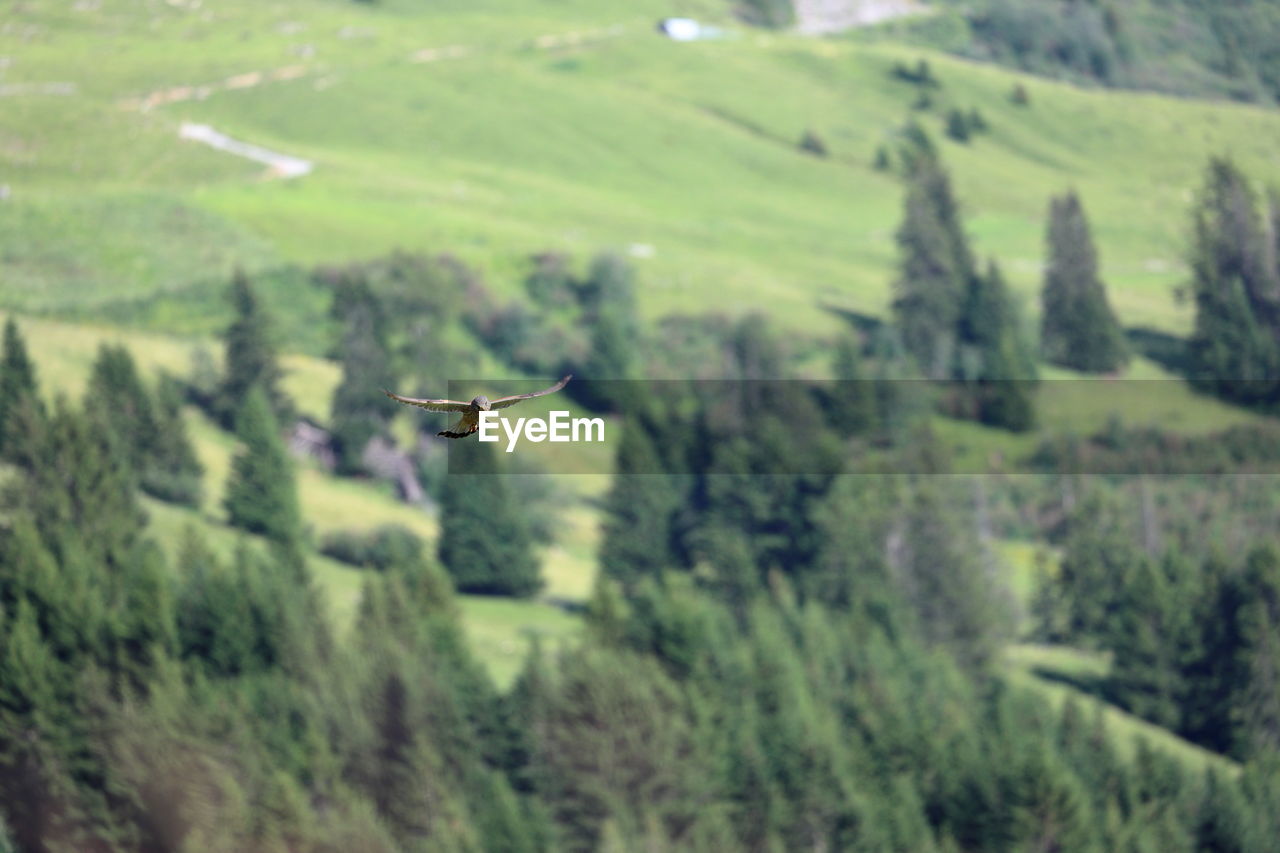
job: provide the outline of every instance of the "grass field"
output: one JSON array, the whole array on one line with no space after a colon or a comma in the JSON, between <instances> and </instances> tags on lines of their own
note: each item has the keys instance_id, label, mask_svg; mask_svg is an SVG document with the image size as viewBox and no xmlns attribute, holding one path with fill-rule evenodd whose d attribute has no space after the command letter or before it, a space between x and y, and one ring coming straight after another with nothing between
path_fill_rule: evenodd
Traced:
<instances>
[{"instance_id":1,"label":"grass field","mask_svg":"<svg viewBox=\"0 0 1280 853\"><path fill-rule=\"evenodd\" d=\"M147 314L138 299L223 282L235 263L252 270L365 257L395 248L454 252L476 264L500 291L514 288L527 253L554 247L585 255L605 247L641 247L644 312L766 309L785 325L831 329L838 323L823 304L881 314L887 303L901 198L896 180L869 167L876 146L892 140L910 113L911 90L886 74L893 63L927 55L916 49L755 33L717 42L674 44L653 33L654 19L677 11L724 17L719 3L514 3L442 4L311 2L144 5L110 3L77 12L50 0L33 0L14 12L15 25L0 36L8 84L74 83L73 95L10 94L0 112L0 163L13 194L0 208L0 306L65 315L111 305L115 319ZM928 57L943 85L936 110L917 116L936 133L947 107L981 108L992 130L966 146L942 140L978 251L1001 259L1015 286L1030 297L1037 284L1047 197L1074 185L1086 202L1115 302L1125 322L1185 332L1190 309L1174 301L1171 289L1182 281L1187 207L1208 155L1229 151L1260 181L1280 178L1280 115L1257 108L1067 87L935 54ZM316 161L315 173L296 181L262 181L260 166L176 138L181 121L207 122L233 136ZM832 154L825 160L801 153L795 145L806 128L821 134ZM1029 86L1031 108L1015 107L1006 96L1016 80ZM172 99L140 110L140 99L157 91Z\"/></svg>"}]
</instances>

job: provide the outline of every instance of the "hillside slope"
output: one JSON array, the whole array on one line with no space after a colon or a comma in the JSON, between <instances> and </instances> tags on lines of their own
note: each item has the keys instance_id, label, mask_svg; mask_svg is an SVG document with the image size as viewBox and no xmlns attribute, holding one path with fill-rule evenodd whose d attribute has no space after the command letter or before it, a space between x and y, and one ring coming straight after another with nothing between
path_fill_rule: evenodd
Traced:
<instances>
[{"instance_id":1,"label":"hillside slope","mask_svg":"<svg viewBox=\"0 0 1280 853\"><path fill-rule=\"evenodd\" d=\"M234 263L252 270L364 257L396 248L453 252L476 264L499 290L514 288L526 254L553 247L584 254L609 246L631 249L641 260L645 312L767 309L788 325L834 328L827 304L878 314L887 307L901 194L896 179L869 167L874 153L914 114L941 138L941 116L949 106L981 109L992 130L966 146L943 141L978 250L1001 258L1015 285L1029 295L1037 284L1048 195L1075 186L1089 211L1116 306L1125 322L1185 332L1190 312L1171 295L1182 279L1186 209L1208 155L1226 150L1261 180L1280 179L1280 115L1250 107L1072 88L913 49L742 32L721 41L673 44L652 31L655 18L674 11L709 12L708 4L485 4L422 9L410 5L293 2L263 8L238 1L204 8L25 4L0 39L0 51L11 58L0 120L0 165L12 194L0 207L0 307L61 314L136 303L139 297L221 283ZM314 173L291 181L267 180L260 165L177 137L188 120L316 164ZM931 112L912 113L913 87L889 77L892 65L924 56L944 85ZM818 159L797 149L806 128L825 140L831 157ZM1030 108L1010 104L1007 92L1020 80L1031 90ZM71 83L71 94L48 94L48 82Z\"/></svg>"}]
</instances>

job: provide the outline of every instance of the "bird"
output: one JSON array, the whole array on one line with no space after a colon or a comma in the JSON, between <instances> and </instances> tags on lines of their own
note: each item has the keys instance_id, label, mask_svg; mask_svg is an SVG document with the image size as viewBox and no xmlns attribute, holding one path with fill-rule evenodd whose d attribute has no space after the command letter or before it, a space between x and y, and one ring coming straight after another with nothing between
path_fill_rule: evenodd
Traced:
<instances>
[{"instance_id":1,"label":"bird","mask_svg":"<svg viewBox=\"0 0 1280 853\"><path fill-rule=\"evenodd\" d=\"M478 431L481 412L508 408L524 400L550 394L561 390L572 377L570 373L548 388L530 393L501 397L491 401L483 395L476 396L469 402L456 401L447 399L421 399L402 396L384 388L384 393L399 402L436 412L462 412L462 418L450 427L437 433L438 436L454 439L462 438Z\"/></svg>"}]
</instances>

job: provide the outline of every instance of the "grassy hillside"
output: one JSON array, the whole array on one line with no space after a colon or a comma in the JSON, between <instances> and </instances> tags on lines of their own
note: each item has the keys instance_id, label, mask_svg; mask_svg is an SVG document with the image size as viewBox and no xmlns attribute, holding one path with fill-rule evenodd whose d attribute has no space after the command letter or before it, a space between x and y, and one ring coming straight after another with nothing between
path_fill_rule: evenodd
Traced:
<instances>
[{"instance_id":1,"label":"grassy hillside","mask_svg":"<svg viewBox=\"0 0 1280 853\"><path fill-rule=\"evenodd\" d=\"M1074 185L1088 209L1115 305L1125 323L1185 333L1191 310L1172 295L1182 280L1187 209L1207 157L1230 151L1251 175L1280 182L1280 115L1251 107L1073 88L914 49L743 32L722 41L675 45L652 32L657 17L680 12L723 20L724 4L710 2L374 3L289 0L266 7L238 0L218 4L70 4L35 0L12 12L0 48L11 61L0 82L0 173L12 194L0 204L0 308L19 311L47 393L80 396L99 343L126 341L144 369L184 372L223 322L222 289L233 265L256 272L288 347L286 388L305 413L323 422L339 370L321 357L329 337L324 295L306 285L305 267L402 249L455 253L480 269L496 291L514 293L530 252L560 248L582 257L608 246L631 253L641 270L640 308L650 317L678 311L766 309L782 325L823 335L841 324L831 307L883 315L890 297L901 189L894 176L871 169L872 156L914 115L933 131L954 174L976 249L999 258L1014 285L1035 308L1047 197ZM532 602L461 598L471 641L500 683L510 681L533 633L553 643L577 635L581 622L562 605L584 601L593 580L601 476L567 480L574 495L544 556L545 594ZM1114 412L1191 432L1209 432L1254 417L1193 394L1180 382L1157 382L1139 412L1122 384L1050 382L1041 390L1041 419L1059 429L1095 430ZM375 484L331 478L305 466L299 473L304 511L314 533L397 521L434 540L435 521ZM206 502L198 513L148 501L153 531L171 548L188 523L228 550L240 535L224 525L220 497L235 442L193 410L189 424L208 473ZM205 122L240 139L315 161L315 172L296 181L267 180L260 165L177 138L186 121ZM941 422L940 431L958 450L958 462L1029 452L1038 437L1014 438L966 423ZM356 570L314 555L311 561L340 629L350 624L364 577ZM926 56L944 85L931 112L912 113L913 91L887 71ZM944 140L940 116L951 106L980 109L992 129L966 146ZM1034 583L1032 544L1003 547L1023 601ZM1036 677L1024 653L1012 677L1060 699L1071 688ZM810 129L831 149L825 160L801 152L796 143ZM1153 363L1137 360L1130 377L1170 379ZM1107 710L1122 732L1162 733ZM1018 81L1031 91L1030 108L1010 104L1008 93ZM49 94L50 82L74 83L72 94Z\"/></svg>"},{"instance_id":2,"label":"grassy hillside","mask_svg":"<svg viewBox=\"0 0 1280 853\"><path fill-rule=\"evenodd\" d=\"M896 180L869 167L873 152L902 126L915 93L886 74L893 63L928 54L902 48L749 33L721 41L677 45L653 33L653 20L672 12L716 13L721 4L446 4L294 2L269 6L107 5L79 12L49 1L23 4L0 47L12 60L5 84L75 83L75 94L8 93L0 117L0 161L13 195L0 208L0 305L38 312L80 313L224 279L233 262L254 269L364 257L396 247L456 252L480 266L498 288L513 288L523 255L548 247L588 253L604 246L633 247L642 260L644 311L767 308L790 326L834 327L826 303L878 314L887 305L900 200ZM937 131L948 106L980 108L993 129L967 146L943 142L979 251L1001 257L1016 286L1029 295L1036 286L1048 194L1076 186L1090 214L1122 320L1184 332L1189 310L1175 303L1188 201L1208 154L1231 150L1253 175L1280 178L1275 146L1280 116L1256 108L1071 88L937 55L928 56L944 87L925 123ZM235 137L316 161L315 173L292 182L264 181L259 165L176 138L181 121L207 122ZM809 127L832 149L825 161L802 153L795 144ZM1018 79L1032 92L1030 109L1014 107L1006 95Z\"/></svg>"}]
</instances>

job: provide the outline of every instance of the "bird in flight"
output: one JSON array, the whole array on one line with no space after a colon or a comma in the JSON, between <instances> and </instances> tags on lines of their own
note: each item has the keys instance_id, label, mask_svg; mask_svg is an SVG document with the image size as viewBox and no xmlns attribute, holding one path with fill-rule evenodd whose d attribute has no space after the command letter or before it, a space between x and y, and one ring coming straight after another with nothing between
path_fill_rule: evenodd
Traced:
<instances>
[{"instance_id":1,"label":"bird in flight","mask_svg":"<svg viewBox=\"0 0 1280 853\"><path fill-rule=\"evenodd\" d=\"M483 395L474 397L470 402L466 402L443 399L420 399L401 396L384 389L388 396L400 402L436 412L462 412L460 420L447 429L441 431L436 435L454 439L461 438L479 431L480 412L505 409L527 399L547 395L561 390L573 376L570 374L565 376L554 385L542 390L524 394L501 397L491 401Z\"/></svg>"}]
</instances>

